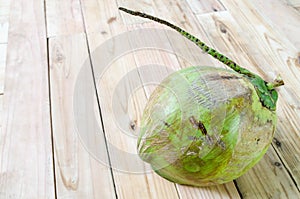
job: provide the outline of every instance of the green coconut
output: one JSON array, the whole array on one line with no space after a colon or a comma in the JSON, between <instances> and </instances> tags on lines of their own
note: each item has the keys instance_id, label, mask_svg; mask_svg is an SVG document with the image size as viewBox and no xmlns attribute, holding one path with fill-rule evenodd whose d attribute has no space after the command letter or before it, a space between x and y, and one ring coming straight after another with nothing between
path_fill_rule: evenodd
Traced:
<instances>
[{"instance_id":1,"label":"green coconut","mask_svg":"<svg viewBox=\"0 0 300 199\"><path fill-rule=\"evenodd\" d=\"M228 58L211 48L195 37L180 28L161 19L142 13L121 8L122 11L153 20L171 27L193 42L204 51L228 66L234 70L226 70L221 68L198 66L185 68L170 75L153 91L142 116L141 129L138 141L138 152L141 159L150 164L155 172L167 179L176 183L197 186L204 186L225 183L237 178L242 175L257 163L263 156L267 150L273 138L276 125L276 104L278 97L275 87L283 85L283 81L279 78L270 84L257 75L240 66Z\"/></svg>"}]
</instances>

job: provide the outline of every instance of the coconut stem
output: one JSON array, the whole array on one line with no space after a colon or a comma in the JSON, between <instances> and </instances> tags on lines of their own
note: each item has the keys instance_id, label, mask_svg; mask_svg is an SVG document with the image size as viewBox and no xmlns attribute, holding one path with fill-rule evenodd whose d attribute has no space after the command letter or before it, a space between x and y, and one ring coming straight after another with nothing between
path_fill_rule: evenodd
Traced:
<instances>
[{"instance_id":1,"label":"coconut stem","mask_svg":"<svg viewBox=\"0 0 300 199\"><path fill-rule=\"evenodd\" d=\"M284 85L284 81L282 79L280 75L278 75L273 82L271 82L267 83L267 86L268 90L272 90L277 87Z\"/></svg>"},{"instance_id":2,"label":"coconut stem","mask_svg":"<svg viewBox=\"0 0 300 199\"><path fill-rule=\"evenodd\" d=\"M213 57L226 65L235 71L241 74L245 75L249 77L255 77L255 74L254 74L248 70L240 66L236 63L224 55L220 53L214 49L208 46L203 42L199 39L184 30L177 26L159 18L152 16L142 12L134 11L121 7L119 7L120 10L130 14L133 15L149 19L165 25L175 30L188 39L194 43L199 47L205 52L209 54Z\"/></svg>"}]
</instances>

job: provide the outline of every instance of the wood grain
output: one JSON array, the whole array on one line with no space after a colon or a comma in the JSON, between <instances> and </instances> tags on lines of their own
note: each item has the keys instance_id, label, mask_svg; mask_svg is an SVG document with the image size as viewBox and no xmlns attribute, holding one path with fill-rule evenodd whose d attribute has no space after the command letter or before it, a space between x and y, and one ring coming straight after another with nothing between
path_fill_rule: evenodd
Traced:
<instances>
[{"instance_id":1,"label":"wood grain","mask_svg":"<svg viewBox=\"0 0 300 199\"><path fill-rule=\"evenodd\" d=\"M268 24L272 27L272 31L279 32L280 35L283 35L280 37L286 37L290 42L292 44L300 51L300 36L299 38L300 32L299 26L300 16L300 12L288 5L283 1L281 0L268 0L262 1L258 0L254 0L252 1L251 1L253 6L259 13ZM287 18L289 22L287 24L286 22Z\"/></svg>"},{"instance_id":2,"label":"wood grain","mask_svg":"<svg viewBox=\"0 0 300 199\"><path fill-rule=\"evenodd\" d=\"M81 12L80 0L66 0L62 1L58 0L47 0L46 2L45 0L46 5L46 9L47 31L47 36L49 37L63 35L69 35L78 33L82 33L84 31L83 26L83 22Z\"/></svg>"},{"instance_id":3,"label":"wood grain","mask_svg":"<svg viewBox=\"0 0 300 199\"><path fill-rule=\"evenodd\" d=\"M139 50L134 51L132 54L134 58L139 76L141 80L141 85L143 85L143 89L148 100L155 88L159 85L162 80L172 73L180 69L181 67L177 57L176 53L173 49L168 36L167 32L162 29L161 30L161 26L155 23L150 22L137 25L128 25L127 27L128 31L132 31L145 30L142 32L133 36L128 38L130 45L134 48L138 46L142 46L143 48ZM142 112L139 112L140 116L141 116ZM181 37L175 33L179 38ZM146 104L144 100L143 104ZM140 123L140 120L137 121ZM123 22L126 23L126 21Z\"/></svg>"},{"instance_id":4,"label":"wood grain","mask_svg":"<svg viewBox=\"0 0 300 199\"><path fill-rule=\"evenodd\" d=\"M175 13L166 16L160 17L162 18L181 27L181 28L198 37L204 42L209 45L211 45L211 43L203 30L198 23L196 17L193 13L189 5L185 2L172 4L173 1L155 1L155 7L158 13ZM181 67L186 67L192 65L215 66L220 67L220 62L208 56L204 53L198 48L194 44L193 49L190 44L191 42L184 38L181 38L187 43L183 46L188 46L188 48L184 48L181 46L182 42L174 42L171 36L169 39L173 48L177 52L181 54L185 54L185 56L189 59L185 60L179 59ZM169 29L165 25L164 28ZM174 5L171 7L168 5Z\"/></svg>"},{"instance_id":5,"label":"wood grain","mask_svg":"<svg viewBox=\"0 0 300 199\"><path fill-rule=\"evenodd\" d=\"M44 8L43 1L26 1L26 5L19 0L12 0L11 6L7 52L8 52L5 79L5 93L3 101L3 130L0 136L0 198L55 198L53 172L51 138L50 117L48 91L48 76L46 40L46 35L44 19Z\"/></svg>"},{"instance_id":6,"label":"wood grain","mask_svg":"<svg viewBox=\"0 0 300 199\"><path fill-rule=\"evenodd\" d=\"M191 8L193 12L193 13L197 14L201 14L215 12L224 11L225 9L221 2L218 0L209 0L205 1L193 0L187 0L187 1Z\"/></svg>"},{"instance_id":7,"label":"wood grain","mask_svg":"<svg viewBox=\"0 0 300 199\"><path fill-rule=\"evenodd\" d=\"M292 179L290 178L289 173L278 156L273 147L270 147L266 154L261 161L250 170L244 175L236 180L238 186L243 198L285 198L299 198L300 194Z\"/></svg>"},{"instance_id":8,"label":"wood grain","mask_svg":"<svg viewBox=\"0 0 300 199\"><path fill-rule=\"evenodd\" d=\"M84 134L96 142L98 152L102 151L106 156L106 149L105 144L102 139L96 136L97 128L96 123L93 122L92 114L99 116L97 108L95 112L85 114L84 120L79 121L74 118L74 105L80 106L83 109L87 109L90 99L96 97L95 92L91 93L87 89L85 94L83 91L80 96L75 95L74 91L76 84L77 78L85 61L89 60L85 34L78 34L71 36L65 36L50 38L49 42L50 62L50 72L52 119L55 156L56 180L57 198L114 198L115 195L109 166L103 164L90 154L92 146L85 146L81 141L84 139L78 131L83 130L78 125L84 126L85 131ZM84 80L85 87L93 86L92 72L89 65L89 70L84 72L85 79ZM74 104L74 97L82 97L81 104Z\"/></svg>"}]
</instances>

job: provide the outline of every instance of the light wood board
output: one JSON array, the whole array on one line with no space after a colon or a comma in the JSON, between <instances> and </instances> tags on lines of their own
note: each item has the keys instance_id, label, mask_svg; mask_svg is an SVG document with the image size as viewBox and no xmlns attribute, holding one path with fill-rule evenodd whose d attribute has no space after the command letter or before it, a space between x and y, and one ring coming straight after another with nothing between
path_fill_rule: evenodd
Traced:
<instances>
[{"instance_id":1,"label":"light wood board","mask_svg":"<svg viewBox=\"0 0 300 199\"><path fill-rule=\"evenodd\" d=\"M49 40L51 89L51 102L55 163L55 169L57 197L61 198L65 197L70 198L114 198L113 182L109 166L102 164L91 154L90 148L83 143L86 137L82 137L82 128L85 130L84 134L88 136L98 145L96 149L100 151L104 151L104 156L106 150L105 145L99 138L95 136L101 128L97 129L96 124L92 122L92 118L93 114L99 115L97 108L94 113L86 113L84 119L80 121L75 118L74 106L80 107L85 110L88 105L90 98L95 98L95 93L82 92L78 96L74 91L79 73L85 73L84 76L87 77L83 83L87 84L83 87L93 86L92 74L91 70L81 70L86 60L89 60L85 35L79 34L71 37L62 36L54 37ZM83 99L80 104L75 104L75 97ZM106 155L104 158L107 159Z\"/></svg>"},{"instance_id":2,"label":"light wood board","mask_svg":"<svg viewBox=\"0 0 300 199\"><path fill-rule=\"evenodd\" d=\"M44 14L44 7L42 1L26 1L26 4L21 4L21 1L15 0L11 2L11 6L7 52L7 64L5 76L5 94L3 100L2 131L0 137L0 198L55 198L55 191L52 158L53 160L51 137L48 83L48 70L46 40Z\"/></svg>"}]
</instances>

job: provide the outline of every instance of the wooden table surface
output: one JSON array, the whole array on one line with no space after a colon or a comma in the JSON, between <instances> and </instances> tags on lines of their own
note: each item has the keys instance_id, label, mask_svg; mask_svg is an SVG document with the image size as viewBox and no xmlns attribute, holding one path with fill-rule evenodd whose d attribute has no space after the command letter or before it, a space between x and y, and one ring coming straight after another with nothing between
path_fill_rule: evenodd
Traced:
<instances>
[{"instance_id":1,"label":"wooden table surface","mask_svg":"<svg viewBox=\"0 0 300 199\"><path fill-rule=\"evenodd\" d=\"M130 199L223 198L300 198L300 66L300 0L168 0L164 1L150 0L135 1L121 0L0 0L0 103L1 107L0 158L0 198L26 198L30 199L51 198L126 198ZM173 31L166 27L147 20L131 16L118 11L118 5L159 16L187 30L239 63L270 81L279 73L285 81L285 86L279 88L278 115L278 123L273 142L263 159L252 169L235 181L223 185L200 188L184 186L172 183L160 177L136 156L136 144L141 114L149 96L157 83L173 71L195 64L220 67L224 66L203 53Z\"/></svg>"}]
</instances>

